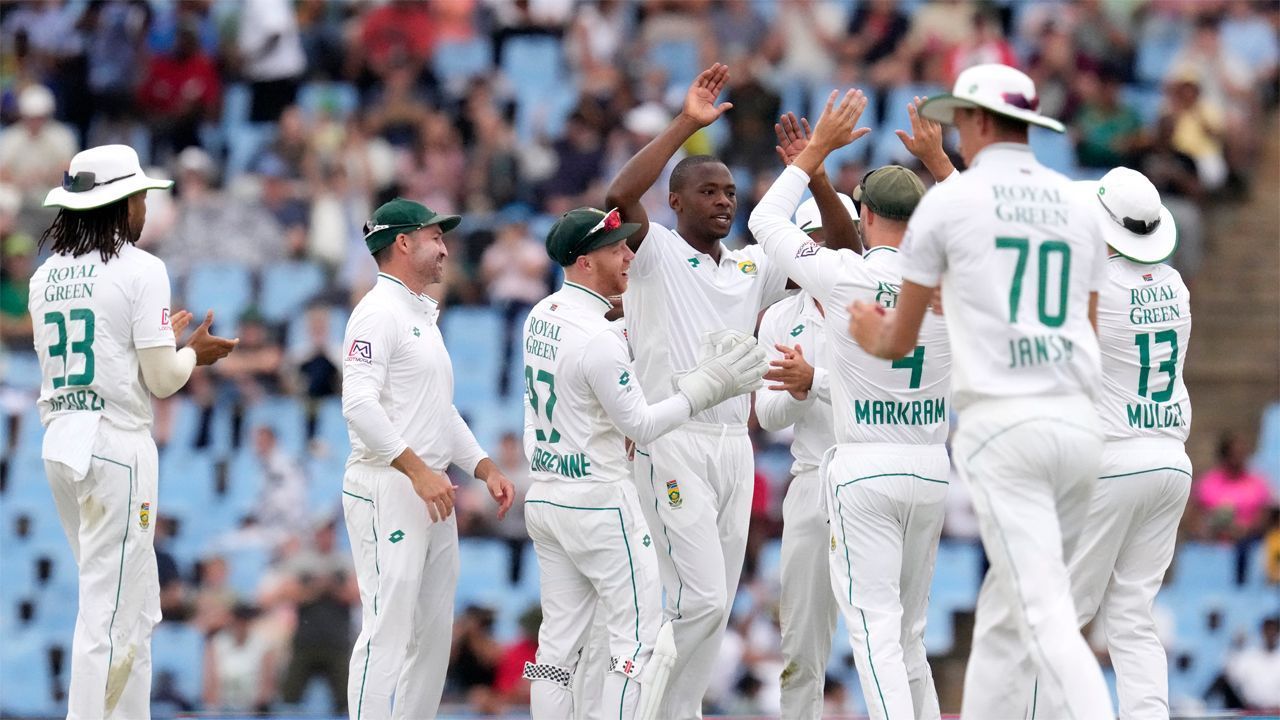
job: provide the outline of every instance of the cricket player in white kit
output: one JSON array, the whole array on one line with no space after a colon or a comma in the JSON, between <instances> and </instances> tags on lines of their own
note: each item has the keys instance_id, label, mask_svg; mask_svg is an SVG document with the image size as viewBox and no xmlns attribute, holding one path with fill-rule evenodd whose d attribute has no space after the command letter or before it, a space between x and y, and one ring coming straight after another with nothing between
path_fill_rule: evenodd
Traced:
<instances>
[{"instance_id":1,"label":"cricket player in white kit","mask_svg":"<svg viewBox=\"0 0 1280 720\"><path fill-rule=\"evenodd\" d=\"M175 352L175 339L192 317L185 311L170 315L170 283L163 261L135 246L145 223L147 189L170 187L173 182L146 177L132 148L121 145L93 147L75 155L61 187L50 190L44 205L62 208L40 243L50 242L53 254L32 274L28 306L35 325L34 343L43 373L38 407L45 430L42 455L54 502L79 570L79 607L71 653L67 718L90 720L117 718L132 720L150 718L152 628L161 618L153 530L159 514L157 449L150 433L152 418L151 394L165 398L184 386L196 364L208 365L230 353L237 342L210 336L211 312L184 348Z\"/></svg>"},{"instance_id":2,"label":"cricket player in white kit","mask_svg":"<svg viewBox=\"0 0 1280 720\"><path fill-rule=\"evenodd\" d=\"M453 405L453 369L437 324L438 309L424 288L441 280L447 255L443 235L461 222L457 216L440 215L415 202L397 198L378 208L365 228L365 242L380 267L377 283L356 306L346 328L342 407L353 446L343 481L343 505L362 601L362 625L352 655L348 681L348 713L352 719L429 718L437 714L448 662L454 596L459 568L456 517L452 514L454 490L445 472L451 464L485 482L503 517L514 498L512 485L482 450Z\"/></svg>"},{"instance_id":3,"label":"cricket player in white kit","mask_svg":"<svg viewBox=\"0 0 1280 720\"><path fill-rule=\"evenodd\" d=\"M821 716L825 675L839 604L831 590L830 551L831 529L820 468L823 456L835 444L824 309L805 289L767 309L761 321L760 342L771 357L771 370L765 379L777 382L756 393L756 415L763 429L776 430L795 422L793 479L783 504L780 616L784 668L781 680L782 716L788 718L812 718ZM851 242L838 243L861 255L863 251L854 200L833 190L822 162L808 184L813 196L795 211L794 225L816 243L827 246L826 237L852 234ZM954 170L943 149L940 125L920 121L916 110L921 98L908 106L912 132L896 131L904 146L924 163L936 179L946 179ZM779 144L776 148L785 166L791 164L807 145L811 134L807 120L788 113L775 126ZM877 246L895 247L901 236L900 224L878 215L874 232ZM808 348L808 358L821 358L810 366L803 348ZM883 361L871 360L875 367L884 366ZM844 326L831 331L844 334Z\"/></svg>"},{"instance_id":4,"label":"cricket player in white kit","mask_svg":"<svg viewBox=\"0 0 1280 720\"><path fill-rule=\"evenodd\" d=\"M868 246L864 255L824 248L809 240L789 219L811 178L830 152L867 133L853 128L867 103L859 91L849 91L836 108L834 92L808 146L782 174L752 213L750 229L772 259L820 303L827 316L827 349L836 445L823 457L823 487L830 521L830 588L844 615L864 695L872 718L939 718L938 702L923 644L927 599L942 521L949 466L945 445L948 427L950 352L942 317L931 314L925 321L919 345L893 362L867 354L847 333L849 304L858 299L893 308L901 281L898 249L906 223L925 191L914 172L894 165L870 172L859 185L863 233Z\"/></svg>"},{"instance_id":5,"label":"cricket player in white kit","mask_svg":"<svg viewBox=\"0 0 1280 720\"><path fill-rule=\"evenodd\" d=\"M657 403L647 403L625 343L605 316L613 307L607 298L625 291L633 253L624 241L638 230L638 224L623 224L619 212L581 208L562 215L547 236L548 255L565 269L565 286L537 304L526 322L523 342L526 380L525 445L534 482L526 498L526 522L539 559L543 613L536 663L526 664L524 676L532 681L531 708L533 718L553 720L575 716L572 684L596 611L605 613L610 659L601 697L584 699L613 717L635 718L642 694L662 692L661 682L651 686L654 646L662 615L655 543L641 510L626 456L625 439L647 445L707 408L759 386L766 367L764 355L750 335L737 336L726 349L677 379L674 393Z\"/></svg>"},{"instance_id":6,"label":"cricket player in white kit","mask_svg":"<svg viewBox=\"0 0 1280 720\"><path fill-rule=\"evenodd\" d=\"M671 397L675 374L698 366L706 334L728 330L753 335L759 312L784 296L787 280L755 245L731 252L720 240L730 233L737 202L732 176L722 163L705 155L686 158L671 173L669 201L678 218L676 231L650 223L640 200L675 152L697 130L713 122L732 105L714 102L728 79L728 68L718 64L701 73L689 90L681 115L625 165L608 190L608 204L621 209L623 219L641 226L628 242L635 252L624 302L627 331L635 354L638 379L654 401ZM677 720L698 717L737 588L745 550L755 461L746 429L750 400L739 396L698 413L692 421L650 443L637 445L634 475L644 511L658 543L659 568L666 596L664 611L673 624L678 654L662 717Z\"/></svg>"},{"instance_id":7,"label":"cricket player in white kit","mask_svg":"<svg viewBox=\"0 0 1280 720\"><path fill-rule=\"evenodd\" d=\"M1120 718L1169 718L1167 657L1156 633L1151 607L1173 556L1177 531L1190 491L1192 468L1184 446L1193 414L1183 374L1191 330L1189 293L1177 270L1163 263L1176 249L1177 234L1173 219L1150 180L1129 168L1115 168L1097 182L1079 182L1095 210L1109 254L1106 281L1098 297L1097 328L1102 357L1102 390L1096 403L1107 439L1085 527L1068 567L1080 625L1100 616L1117 679ZM1052 704L1039 717L1053 717Z\"/></svg>"},{"instance_id":8,"label":"cricket player in white kit","mask_svg":"<svg viewBox=\"0 0 1280 720\"><path fill-rule=\"evenodd\" d=\"M959 74L952 94L932 97L920 108L924 118L956 126L968 170L929 191L914 213L902 245L903 288L894 312L869 302L855 303L851 331L861 346L881 358L901 357L915 347L931 294L940 284L954 358L954 405L960 415L952 456L972 491L984 546L992 564L978 597L973 647L966 672L962 716L976 719L1021 717L1034 703L1034 681L1019 662L1029 651L1046 692L1066 698L1065 717L1083 720L1112 716L1103 673L1080 633L1066 563L1083 528L1102 450L1102 431L1093 402L1101 381L1098 343L1090 322L1098 292L1105 280L1106 260L1096 216L1067 178L1038 164L1027 143L1029 123L1062 132L1062 124L1040 115L1034 83L1020 71L1003 65L978 65Z\"/></svg>"}]
</instances>

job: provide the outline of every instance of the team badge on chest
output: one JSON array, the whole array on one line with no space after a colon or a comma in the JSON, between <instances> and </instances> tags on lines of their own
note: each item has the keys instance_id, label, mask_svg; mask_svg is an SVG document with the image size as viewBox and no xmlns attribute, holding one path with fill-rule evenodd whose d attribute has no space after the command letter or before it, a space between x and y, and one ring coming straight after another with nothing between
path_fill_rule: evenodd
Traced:
<instances>
[{"instance_id":1,"label":"team badge on chest","mask_svg":"<svg viewBox=\"0 0 1280 720\"><path fill-rule=\"evenodd\" d=\"M667 493L670 507L674 508L678 508L682 506L682 501L681 492L677 481L673 479L666 482Z\"/></svg>"},{"instance_id":2,"label":"team badge on chest","mask_svg":"<svg viewBox=\"0 0 1280 720\"><path fill-rule=\"evenodd\" d=\"M755 262L748 260L738 262L738 268L743 274L751 276L756 276L758 269Z\"/></svg>"}]
</instances>

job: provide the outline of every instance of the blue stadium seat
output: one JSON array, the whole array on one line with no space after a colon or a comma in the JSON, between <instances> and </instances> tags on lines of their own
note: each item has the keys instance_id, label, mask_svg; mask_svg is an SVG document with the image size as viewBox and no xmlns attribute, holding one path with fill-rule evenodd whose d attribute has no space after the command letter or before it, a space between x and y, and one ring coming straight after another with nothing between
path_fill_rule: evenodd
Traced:
<instances>
[{"instance_id":1,"label":"blue stadium seat","mask_svg":"<svg viewBox=\"0 0 1280 720\"><path fill-rule=\"evenodd\" d=\"M502 608L511 587L507 577L508 551L505 545L497 540L486 538L461 538L459 544L460 567L464 569L460 574L455 604L459 611L472 603L496 608Z\"/></svg>"},{"instance_id":2,"label":"blue stadium seat","mask_svg":"<svg viewBox=\"0 0 1280 720\"><path fill-rule=\"evenodd\" d=\"M43 430L37 405L33 403L21 413L18 423L18 428L14 444L17 448L17 452L24 452L40 456L43 438Z\"/></svg>"},{"instance_id":3,"label":"blue stadium seat","mask_svg":"<svg viewBox=\"0 0 1280 720\"><path fill-rule=\"evenodd\" d=\"M41 383L41 372L37 355L30 351L11 351L5 353L4 364L4 385L18 389L30 391L38 391Z\"/></svg>"},{"instance_id":4,"label":"blue stadium seat","mask_svg":"<svg viewBox=\"0 0 1280 720\"><path fill-rule=\"evenodd\" d=\"M564 82L565 74L561 41L547 36L513 36L504 43L501 69L511 84L523 98L534 99Z\"/></svg>"},{"instance_id":5,"label":"blue stadium seat","mask_svg":"<svg viewBox=\"0 0 1280 720\"><path fill-rule=\"evenodd\" d=\"M14 716L36 717L54 715L58 709L52 693L53 687L46 647L38 636L28 635L20 638L7 637L0 645L0 664L4 669L3 692L0 696L0 713L7 717Z\"/></svg>"},{"instance_id":6,"label":"blue stadium seat","mask_svg":"<svg viewBox=\"0 0 1280 720\"><path fill-rule=\"evenodd\" d=\"M342 413L341 402L340 398L335 397L322 400L318 411L317 420L316 439L322 443L329 458L339 459L344 463L351 450L350 439L345 419Z\"/></svg>"},{"instance_id":7,"label":"blue stadium seat","mask_svg":"<svg viewBox=\"0 0 1280 720\"><path fill-rule=\"evenodd\" d=\"M1137 41L1135 64L1135 72L1139 80L1150 85L1157 86L1162 84L1170 70L1173 62L1184 42L1184 32L1180 23L1154 17L1146 25Z\"/></svg>"},{"instance_id":8,"label":"blue stadium seat","mask_svg":"<svg viewBox=\"0 0 1280 720\"><path fill-rule=\"evenodd\" d=\"M253 448L255 429L261 426L269 427L274 430L279 446L296 457L300 457L305 450L305 413L300 400L293 396L271 396L263 399L246 410L242 427L241 447Z\"/></svg>"},{"instance_id":9,"label":"blue stadium seat","mask_svg":"<svg viewBox=\"0 0 1280 720\"><path fill-rule=\"evenodd\" d=\"M343 122L350 117L359 104L359 93L352 84L340 82L310 82L300 88L297 99L297 104L311 119L327 116Z\"/></svg>"},{"instance_id":10,"label":"blue stadium seat","mask_svg":"<svg viewBox=\"0 0 1280 720\"><path fill-rule=\"evenodd\" d=\"M202 321L202 313L207 309L212 309L215 314L213 329L215 333L225 336L234 336L241 315L252 301L252 285L249 271L244 267L236 264L210 263L197 265L188 276L184 295L188 307L195 308L193 323Z\"/></svg>"},{"instance_id":11,"label":"blue stadium seat","mask_svg":"<svg viewBox=\"0 0 1280 720\"><path fill-rule=\"evenodd\" d=\"M779 581L781 569L781 540L771 539L764 544L760 551L758 562L757 577L767 582L771 585Z\"/></svg>"},{"instance_id":12,"label":"blue stadium seat","mask_svg":"<svg viewBox=\"0 0 1280 720\"><path fill-rule=\"evenodd\" d=\"M493 54L492 44L488 37L478 36L469 40L448 40L438 43L433 53L433 69L436 76L453 95L461 95L467 82L473 77L487 73L492 68Z\"/></svg>"},{"instance_id":13,"label":"blue stadium seat","mask_svg":"<svg viewBox=\"0 0 1280 720\"><path fill-rule=\"evenodd\" d=\"M1064 133L1057 133L1049 129L1032 126L1030 130L1030 145L1040 163L1073 179L1079 173L1074 148L1068 135Z\"/></svg>"},{"instance_id":14,"label":"blue stadium seat","mask_svg":"<svg viewBox=\"0 0 1280 720\"><path fill-rule=\"evenodd\" d=\"M171 673L175 679L177 687L185 697L195 699L201 697L201 691L204 645L205 641L198 630L188 624L173 622L161 622L154 630L152 642L152 657L153 675L157 676L162 672Z\"/></svg>"},{"instance_id":15,"label":"blue stadium seat","mask_svg":"<svg viewBox=\"0 0 1280 720\"><path fill-rule=\"evenodd\" d=\"M1203 593L1220 593L1228 590L1234 586L1235 560L1235 551L1231 545L1194 542L1186 542L1177 549L1174 560L1174 574L1172 586L1180 592Z\"/></svg>"},{"instance_id":16,"label":"blue stadium seat","mask_svg":"<svg viewBox=\"0 0 1280 720\"><path fill-rule=\"evenodd\" d=\"M270 552L264 548L252 547L244 547L224 551L222 555L226 559L229 570L229 586L242 598L248 599L256 597L257 589L269 566L271 558Z\"/></svg>"},{"instance_id":17,"label":"blue stadium seat","mask_svg":"<svg viewBox=\"0 0 1280 720\"><path fill-rule=\"evenodd\" d=\"M895 134L894 130L903 130L910 133L911 128L907 105L917 96L925 97L932 96L945 92L941 87L929 85L908 85L895 88L889 92L884 101L884 118L872 126L884 129L875 136L871 156L870 167L879 167L886 164L909 164L915 161ZM868 112L863 115L868 118L867 123L876 123L874 116L870 116ZM873 109L869 106L868 111Z\"/></svg>"},{"instance_id":18,"label":"blue stadium seat","mask_svg":"<svg viewBox=\"0 0 1280 720\"><path fill-rule=\"evenodd\" d=\"M1136 111L1145 126L1153 126L1158 119L1163 106L1163 94L1159 86L1153 87L1138 85L1125 85L1121 91L1121 100L1122 104Z\"/></svg>"},{"instance_id":19,"label":"blue stadium seat","mask_svg":"<svg viewBox=\"0 0 1280 720\"><path fill-rule=\"evenodd\" d=\"M330 306L326 308L328 317L327 325L328 335L326 341L328 348L335 349L341 354L331 359L336 363L340 363L345 352L343 345L345 329L350 316L350 310L344 307ZM288 322L285 339L287 351L290 355L296 356L308 351L311 345L307 327L307 311L301 311Z\"/></svg>"},{"instance_id":20,"label":"blue stadium seat","mask_svg":"<svg viewBox=\"0 0 1280 720\"><path fill-rule=\"evenodd\" d=\"M1265 410L1260 423L1260 429L1255 454L1249 464L1268 478L1275 493L1280 496L1280 403L1273 403Z\"/></svg>"},{"instance_id":21,"label":"blue stadium seat","mask_svg":"<svg viewBox=\"0 0 1280 720\"><path fill-rule=\"evenodd\" d=\"M316 263L304 261L271 264L262 272L262 286L258 306L264 318L273 323L282 323L298 314L325 287L325 277L323 269Z\"/></svg>"},{"instance_id":22,"label":"blue stadium seat","mask_svg":"<svg viewBox=\"0 0 1280 720\"><path fill-rule=\"evenodd\" d=\"M871 127L874 131L866 137L834 152L829 157L827 167L834 171L848 163L866 163L868 148L873 147L882 133L876 120L879 115L878 102L874 94L867 96L868 104L859 121L858 127ZM810 98L809 123L814 126L824 110L826 102L832 90L838 90L841 94L837 96L837 104L847 87L839 87L828 84L820 84L813 87Z\"/></svg>"},{"instance_id":23,"label":"blue stadium seat","mask_svg":"<svg viewBox=\"0 0 1280 720\"><path fill-rule=\"evenodd\" d=\"M52 494L46 477L43 460L40 456L40 448L38 444L34 447L24 445L15 452L10 459L10 475L3 499L19 502L37 502L45 505L43 512L51 514L56 524L57 516L52 504Z\"/></svg>"},{"instance_id":24,"label":"blue stadium seat","mask_svg":"<svg viewBox=\"0 0 1280 720\"><path fill-rule=\"evenodd\" d=\"M683 91L691 84L701 70L699 44L691 39L672 39L653 43L648 49L647 60L651 66L661 68L666 75L668 89Z\"/></svg>"}]
</instances>

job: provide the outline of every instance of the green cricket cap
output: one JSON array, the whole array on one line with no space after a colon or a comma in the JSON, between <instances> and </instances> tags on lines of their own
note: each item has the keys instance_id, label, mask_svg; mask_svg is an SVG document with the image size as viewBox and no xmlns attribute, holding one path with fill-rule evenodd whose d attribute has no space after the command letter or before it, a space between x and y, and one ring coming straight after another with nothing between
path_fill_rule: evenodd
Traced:
<instances>
[{"instance_id":1,"label":"green cricket cap","mask_svg":"<svg viewBox=\"0 0 1280 720\"><path fill-rule=\"evenodd\" d=\"M876 214L887 219L903 221L909 219L925 192L924 184L913 171L899 165L887 165L867 173L852 194L853 199L858 201Z\"/></svg>"},{"instance_id":2,"label":"green cricket cap","mask_svg":"<svg viewBox=\"0 0 1280 720\"><path fill-rule=\"evenodd\" d=\"M460 216L439 214L419 203L401 198L397 198L382 205L375 210L371 218L364 226L364 239L371 254L375 253L390 245L400 233L410 233L416 230L438 224L443 232L447 232L455 228L461 221Z\"/></svg>"},{"instance_id":3,"label":"green cricket cap","mask_svg":"<svg viewBox=\"0 0 1280 720\"><path fill-rule=\"evenodd\" d=\"M566 212L558 219L549 232L546 241L547 254L562 267L572 265L578 258L597 249L624 240L634 234L641 226L637 223L623 223L618 209L605 212L594 208L584 207Z\"/></svg>"}]
</instances>

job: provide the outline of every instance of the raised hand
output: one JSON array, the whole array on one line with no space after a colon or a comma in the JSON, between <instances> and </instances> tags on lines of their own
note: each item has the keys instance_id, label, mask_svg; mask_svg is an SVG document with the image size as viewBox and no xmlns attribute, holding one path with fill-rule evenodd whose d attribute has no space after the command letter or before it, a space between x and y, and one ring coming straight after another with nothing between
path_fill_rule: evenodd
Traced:
<instances>
[{"instance_id":1,"label":"raised hand","mask_svg":"<svg viewBox=\"0 0 1280 720\"><path fill-rule=\"evenodd\" d=\"M895 133L907 150L924 164L936 180L940 181L950 174L954 169L943 148L943 130L940 124L920 116L919 109L928 98L917 96L907 105L911 128L910 134L898 128Z\"/></svg>"},{"instance_id":2,"label":"raised hand","mask_svg":"<svg viewBox=\"0 0 1280 720\"><path fill-rule=\"evenodd\" d=\"M709 68L701 72L691 85L686 95L681 113L703 127L712 123L733 106L731 102L716 103L717 98L724 88L729 78L729 68L722 64L716 63Z\"/></svg>"},{"instance_id":3,"label":"raised hand","mask_svg":"<svg viewBox=\"0 0 1280 720\"><path fill-rule=\"evenodd\" d=\"M238 344L239 339L227 339L212 335L209 331L214 315L213 310L208 310L204 321L196 329L186 345L194 350L196 354L198 366L209 365L230 354Z\"/></svg>"},{"instance_id":4,"label":"raised hand","mask_svg":"<svg viewBox=\"0 0 1280 720\"><path fill-rule=\"evenodd\" d=\"M854 128L869 102L861 90L854 89L846 92L837 106L838 89L832 91L810 139L810 145L816 146L826 155L867 135L872 131L868 128Z\"/></svg>"},{"instance_id":5,"label":"raised hand","mask_svg":"<svg viewBox=\"0 0 1280 720\"><path fill-rule=\"evenodd\" d=\"M812 134L810 126L806 118L799 118L792 112L788 112L780 117L774 128L778 143L775 148L784 166L792 164L796 158L807 145Z\"/></svg>"},{"instance_id":6,"label":"raised hand","mask_svg":"<svg viewBox=\"0 0 1280 720\"><path fill-rule=\"evenodd\" d=\"M175 338L179 337L183 333L193 317L189 311L181 310L173 314L170 318L170 324Z\"/></svg>"},{"instance_id":7,"label":"raised hand","mask_svg":"<svg viewBox=\"0 0 1280 720\"><path fill-rule=\"evenodd\" d=\"M768 386L770 390L789 392L796 400L805 400L812 386L814 377L814 369L805 359L801 346L797 344L794 348L778 344L774 346L784 356L780 359L771 361L769 370L764 379L778 384Z\"/></svg>"}]
</instances>

